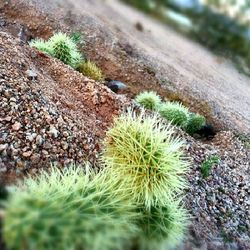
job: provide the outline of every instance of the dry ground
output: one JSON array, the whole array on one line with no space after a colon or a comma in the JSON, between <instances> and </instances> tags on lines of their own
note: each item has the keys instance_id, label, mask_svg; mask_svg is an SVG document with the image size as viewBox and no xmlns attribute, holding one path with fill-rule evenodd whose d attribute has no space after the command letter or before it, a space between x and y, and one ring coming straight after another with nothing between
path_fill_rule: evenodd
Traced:
<instances>
[{"instance_id":1,"label":"dry ground","mask_svg":"<svg viewBox=\"0 0 250 250\"><path fill-rule=\"evenodd\" d=\"M153 89L165 96L180 98L191 105L194 110L200 110L206 113L218 128L233 128L242 132L248 132L249 116L249 79L238 73L229 62L219 62L209 52L168 29L116 1L107 1L101 5L99 1L59 1L59 8L55 1L15 1L0 2L0 89L1 93L0 108L0 154L0 171L2 179L28 172L34 172L41 167L48 167L51 160L63 165L73 162L81 163L85 158L95 163L101 150L101 142L108 127L112 122L112 118L120 112L122 108L130 103L128 98L113 93L106 87L85 77L59 61L30 48L25 42L32 37L48 37L55 31L62 31L80 30L84 32L86 40L85 53L102 67L108 77L125 81L130 87L127 96L131 96L144 89ZM249 249L250 244L249 197L249 168L250 154L249 149L230 132L220 131L212 141L198 141L177 129L178 134L186 141L185 151L190 157L192 164L187 177L191 185L187 192L185 203L193 217L189 237L181 249ZM209 179L203 179L200 172L200 165L208 157L215 154L221 157L221 161L213 167ZM136 21L142 22L146 30L142 33L133 28ZM37 73L36 79L28 79L28 68ZM226 84L234 86L234 96L231 91L233 87L224 89ZM163 39L158 39L160 33ZM240 100L246 101L240 105ZM201 65L200 61L207 62Z\"/></svg>"}]
</instances>

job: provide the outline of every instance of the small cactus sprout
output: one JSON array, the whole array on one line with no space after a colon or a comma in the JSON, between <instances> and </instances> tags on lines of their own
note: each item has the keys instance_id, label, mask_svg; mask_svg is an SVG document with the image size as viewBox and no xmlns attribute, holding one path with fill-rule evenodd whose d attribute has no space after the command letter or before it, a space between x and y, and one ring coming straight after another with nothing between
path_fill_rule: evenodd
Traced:
<instances>
[{"instance_id":1,"label":"small cactus sprout","mask_svg":"<svg viewBox=\"0 0 250 250\"><path fill-rule=\"evenodd\" d=\"M81 33L79 32L73 32L70 36L70 37L74 43L78 44L79 43L83 40L82 37Z\"/></svg>"},{"instance_id":2,"label":"small cactus sprout","mask_svg":"<svg viewBox=\"0 0 250 250\"><path fill-rule=\"evenodd\" d=\"M209 156L201 165L201 166L200 170L203 178L207 178L210 174L211 170L213 166L214 165L219 164L220 160L221 160L219 156L215 155L211 155L213 156Z\"/></svg>"},{"instance_id":3,"label":"small cactus sprout","mask_svg":"<svg viewBox=\"0 0 250 250\"><path fill-rule=\"evenodd\" d=\"M176 102L165 102L167 103L163 103L159 109L159 111L162 116L163 117L169 121L171 121L174 125L182 127L186 127L189 117L189 110L180 103Z\"/></svg>"},{"instance_id":4,"label":"small cactus sprout","mask_svg":"<svg viewBox=\"0 0 250 250\"><path fill-rule=\"evenodd\" d=\"M191 113L189 117L188 124L187 123L186 129L187 133L191 134L192 135L196 132L200 130L206 123L206 120L204 116L198 114L192 113Z\"/></svg>"},{"instance_id":5,"label":"small cactus sprout","mask_svg":"<svg viewBox=\"0 0 250 250\"><path fill-rule=\"evenodd\" d=\"M155 92L151 91L144 91L136 96L135 101L141 105L148 109L155 110L159 107L161 103L161 99Z\"/></svg>"},{"instance_id":6,"label":"small cactus sprout","mask_svg":"<svg viewBox=\"0 0 250 250\"><path fill-rule=\"evenodd\" d=\"M95 63L90 61L85 61L87 62L83 62L78 65L77 70L84 75L96 81L100 81L104 80L104 76L101 70Z\"/></svg>"},{"instance_id":7,"label":"small cactus sprout","mask_svg":"<svg viewBox=\"0 0 250 250\"><path fill-rule=\"evenodd\" d=\"M17 250L29 250L33 249L46 250L67 250L71 249L88 250L113 250L125 248L131 237L137 230L134 221L138 215L134 211L134 207L124 197L117 195L116 186L100 174L94 175L88 171L85 175L80 168L72 167L63 171L53 168L50 173L43 172L36 178L29 177L25 181L23 185L12 190L10 196L5 205L5 212L3 230L3 236L8 249Z\"/></svg>"},{"instance_id":8,"label":"small cactus sprout","mask_svg":"<svg viewBox=\"0 0 250 250\"><path fill-rule=\"evenodd\" d=\"M122 187L131 191L131 198L137 202L145 204L146 208L160 201L164 200L175 192L179 193L187 185L182 174L186 172L188 164L184 159L181 147L184 145L182 141L173 137L173 130L168 126L163 125L162 121L158 115L146 115L144 110L138 115L131 111L128 111L128 114L123 114L114 120L114 126L107 133L107 137L105 141L105 148L103 154L103 160L107 166L107 170L111 172L112 177L117 179Z\"/></svg>"},{"instance_id":9,"label":"small cactus sprout","mask_svg":"<svg viewBox=\"0 0 250 250\"><path fill-rule=\"evenodd\" d=\"M30 46L35 48L49 55L52 55L52 50L51 46L49 42L42 39L35 39L30 42L29 43Z\"/></svg>"},{"instance_id":10,"label":"small cactus sprout","mask_svg":"<svg viewBox=\"0 0 250 250\"><path fill-rule=\"evenodd\" d=\"M189 217L187 211L179 205L179 201L168 200L164 205L156 205L151 207L150 210L143 208L140 211L142 215L139 220L138 226L141 230L138 238L136 243L137 243L139 249L148 250L153 250L157 249L162 250L175 247L179 245L183 240L185 236L187 229Z\"/></svg>"},{"instance_id":11,"label":"small cactus sprout","mask_svg":"<svg viewBox=\"0 0 250 250\"><path fill-rule=\"evenodd\" d=\"M76 68L82 58L80 53L77 48L76 44L67 34L59 32L59 33L54 34L48 41L52 49L52 55L56 58L69 65L74 68Z\"/></svg>"}]
</instances>

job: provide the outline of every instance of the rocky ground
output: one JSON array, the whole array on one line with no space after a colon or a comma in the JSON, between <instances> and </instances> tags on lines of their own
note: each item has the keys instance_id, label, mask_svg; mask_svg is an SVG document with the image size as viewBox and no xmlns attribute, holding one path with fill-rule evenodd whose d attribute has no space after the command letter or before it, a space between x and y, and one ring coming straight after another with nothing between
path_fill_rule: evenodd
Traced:
<instances>
[{"instance_id":1,"label":"rocky ground","mask_svg":"<svg viewBox=\"0 0 250 250\"><path fill-rule=\"evenodd\" d=\"M190 188L187 193L186 200L187 207L189 207L194 218L197 223L194 223L194 227L198 226L194 231L199 232L199 237L204 240L204 233L209 242L200 241L200 244L211 249L248 249L250 246L250 211L250 180L249 176L250 170L250 150L230 132L219 132L211 142L207 143L203 143L191 140L187 140L187 152L193 161L192 168L188 176L190 183ZM212 170L208 178L203 178L201 174L201 165L208 157L214 155L219 156L220 159L218 164L213 164Z\"/></svg>"},{"instance_id":2,"label":"rocky ground","mask_svg":"<svg viewBox=\"0 0 250 250\"><path fill-rule=\"evenodd\" d=\"M117 115L123 102L106 87L87 78L55 59L50 58L43 54L30 48L19 40L4 32L0 32L0 48L1 52L0 65L0 92L1 96L0 105L0 134L0 150L1 154L0 165L1 174L7 173L11 176L12 172L17 173L32 169L32 171L51 162L59 163L63 165L75 162L79 163L85 160L95 161L100 148L100 138L104 137L104 132L110 124L113 115Z\"/></svg>"},{"instance_id":3,"label":"rocky ground","mask_svg":"<svg viewBox=\"0 0 250 250\"><path fill-rule=\"evenodd\" d=\"M133 48L121 41L117 41L121 46L115 46L111 54L105 59L110 49L108 45L104 58L100 59L105 61L104 70L110 78L115 78L119 75L126 74L126 79L130 78L132 83L136 80L145 76L145 84L140 87L129 83L130 87L126 96L114 93L101 83L96 82L85 77L59 61L49 57L29 47L26 42L33 36L47 37L55 30L61 29L67 31L67 27L62 23L50 19L40 22L44 18L39 11L35 14L33 9L40 6L32 6L32 10L28 10L13 21L18 13L31 1L20 1L20 5L15 8L5 8L5 14L0 16L0 157L0 180L10 184L17 177L27 173L33 173L43 167L49 167L51 162L61 165L66 165L73 162L78 163L88 160L96 164L102 146L101 142L107 129L112 123L113 116L118 115L122 109L131 103L128 97L144 88L154 88L155 81L154 74L147 67L141 68L135 63L130 65L133 69L126 67L119 74L117 60L121 60L119 66L123 65L125 59L130 63L129 54L137 58ZM250 199L250 149L243 143L232 132L220 130L211 141L196 139L177 129L177 133L185 140L187 145L185 150L191 161L191 168L187 177L190 183L190 187L187 191L185 203L192 216L192 223L189 234L185 243L180 249L250 249ZM202 177L200 169L202 162L212 155L216 155L220 157L219 163L214 165L207 179ZM96 60L100 54L100 50L95 52L96 47L92 46L91 53ZM105 37L112 40L113 33L105 33L106 29L100 38ZM73 21L70 13L65 23ZM165 92L160 90L160 86L155 88L164 96ZM28 20L29 14L34 17L32 21ZM94 33L96 26L92 26L92 33ZM117 58L114 57L114 51L117 52ZM113 64L114 71L113 76L111 70ZM24 27L24 20L29 26ZM53 8L49 11L60 11ZM38 21L42 26L36 26ZM88 37L87 42L92 41ZM108 63L110 68L105 67Z\"/></svg>"}]
</instances>

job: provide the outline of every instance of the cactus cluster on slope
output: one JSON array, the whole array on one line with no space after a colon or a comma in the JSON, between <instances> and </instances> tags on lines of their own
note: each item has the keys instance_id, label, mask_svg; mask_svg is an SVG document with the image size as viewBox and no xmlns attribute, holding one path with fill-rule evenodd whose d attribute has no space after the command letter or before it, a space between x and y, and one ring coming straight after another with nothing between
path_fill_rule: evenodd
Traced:
<instances>
[{"instance_id":1,"label":"cactus cluster on slope","mask_svg":"<svg viewBox=\"0 0 250 250\"><path fill-rule=\"evenodd\" d=\"M138 115L131 111L115 119L113 126L108 132L102 159L103 169L98 173L94 173L87 167L70 167L63 170L53 167L50 172L42 171L38 176L26 178L22 184L11 189L7 200L4 205L5 210L3 230L3 235L8 249L19 250L43 249L64 250L100 250L132 249L136 247L140 249L162 249L167 246L174 246L179 244L184 237L188 222L187 211L181 206L179 201L186 184L183 174L187 171L188 165L181 150L182 142L174 138L171 129L162 125L160 119L157 115L149 116L143 111Z\"/></svg>"},{"instance_id":2,"label":"cactus cluster on slope","mask_svg":"<svg viewBox=\"0 0 250 250\"><path fill-rule=\"evenodd\" d=\"M82 56L80 52L77 47L77 45L67 34L59 32L55 34L47 41L40 39L35 39L30 42L30 46L34 47L41 51L50 55L58 59L74 68L76 68L79 63L81 62L82 58Z\"/></svg>"},{"instance_id":3,"label":"cactus cluster on slope","mask_svg":"<svg viewBox=\"0 0 250 250\"><path fill-rule=\"evenodd\" d=\"M82 168L71 167L62 171L54 167L50 173L42 171L39 176L27 178L21 188L16 188L11 191L9 200L5 203L6 210L3 234L7 247L14 250L26 250L33 249L46 250L81 249L88 250L101 249L112 250L120 249L127 246L128 241L137 230L133 222L137 216L132 203L122 196L118 194L114 183L103 178L103 174L84 173Z\"/></svg>"},{"instance_id":4,"label":"cactus cluster on slope","mask_svg":"<svg viewBox=\"0 0 250 250\"><path fill-rule=\"evenodd\" d=\"M185 106L178 102L172 102L168 101L166 102L162 102L160 96L156 93L152 91L145 91L135 96L135 101L142 106L148 109L154 110L159 112L161 116L171 122L172 124L182 128L188 133L192 135L201 129L206 123L205 117L199 114L191 112Z\"/></svg>"},{"instance_id":5,"label":"cactus cluster on slope","mask_svg":"<svg viewBox=\"0 0 250 250\"><path fill-rule=\"evenodd\" d=\"M30 46L35 48L47 54L60 60L64 63L79 71L79 72L88 77L97 81L100 81L104 79L103 73L99 67L93 62L89 60L85 61L85 56L81 53L77 46L81 41L81 33L73 33L70 37L65 33L60 32L56 33L46 41L40 38L34 39L29 43Z\"/></svg>"},{"instance_id":6,"label":"cactus cluster on slope","mask_svg":"<svg viewBox=\"0 0 250 250\"><path fill-rule=\"evenodd\" d=\"M116 180L119 184L129 195L130 199L134 201L140 211L140 215L137 224L141 232L135 237L135 241L139 249L165 249L167 246L172 247L178 245L184 237L188 222L188 218L187 211L180 204L179 200L182 194L183 189L188 186L183 176L189 167L182 151L183 142L178 139L174 138L172 128L163 126L159 115L148 115L143 111L138 115L133 112L129 112L115 119L113 128L108 131L103 156L103 161L109 176Z\"/></svg>"}]
</instances>

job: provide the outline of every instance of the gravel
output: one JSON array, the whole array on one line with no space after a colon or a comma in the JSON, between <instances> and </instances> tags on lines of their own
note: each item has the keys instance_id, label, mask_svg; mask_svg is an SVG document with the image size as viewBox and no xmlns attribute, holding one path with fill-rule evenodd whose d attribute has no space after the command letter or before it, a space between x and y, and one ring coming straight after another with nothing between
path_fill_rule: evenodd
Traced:
<instances>
[{"instance_id":1,"label":"gravel","mask_svg":"<svg viewBox=\"0 0 250 250\"><path fill-rule=\"evenodd\" d=\"M224 243L233 242L238 248L247 249L250 245L250 205L249 201L250 193L250 150L230 132L219 132L214 139L210 142L203 143L198 141L188 140L187 152L192 161L192 167L190 172L187 177L190 183L190 187L187 191L185 201L187 207L189 208L194 219L193 227L197 229L196 232L202 238L206 237L211 244L220 241ZM220 157L219 164L214 164L209 177L205 179L202 177L200 169L203 161L212 155L216 155ZM215 245L213 249L218 249Z\"/></svg>"}]
</instances>

